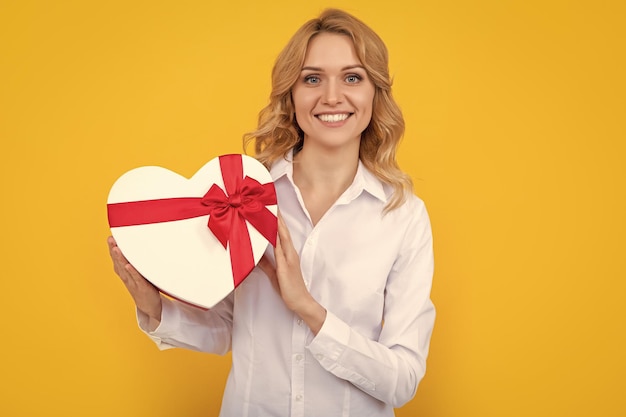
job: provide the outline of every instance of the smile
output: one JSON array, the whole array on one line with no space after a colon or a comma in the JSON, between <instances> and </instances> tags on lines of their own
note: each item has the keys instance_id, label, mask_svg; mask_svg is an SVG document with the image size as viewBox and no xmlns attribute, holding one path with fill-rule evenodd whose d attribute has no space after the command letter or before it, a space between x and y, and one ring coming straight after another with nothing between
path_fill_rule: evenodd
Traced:
<instances>
[{"instance_id":1,"label":"smile","mask_svg":"<svg viewBox=\"0 0 626 417\"><path fill-rule=\"evenodd\" d=\"M318 117L321 121L325 122L329 122L330 123L343 121L347 119L350 115L350 113L344 113L340 114L320 114L315 117Z\"/></svg>"}]
</instances>

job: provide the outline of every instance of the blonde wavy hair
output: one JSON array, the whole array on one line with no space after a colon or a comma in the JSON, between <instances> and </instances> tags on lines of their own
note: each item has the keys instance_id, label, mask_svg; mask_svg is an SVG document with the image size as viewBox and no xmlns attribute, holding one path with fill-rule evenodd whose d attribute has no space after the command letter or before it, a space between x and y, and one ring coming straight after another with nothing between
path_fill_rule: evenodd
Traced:
<instances>
[{"instance_id":1,"label":"blonde wavy hair","mask_svg":"<svg viewBox=\"0 0 626 417\"><path fill-rule=\"evenodd\" d=\"M360 152L360 160L376 177L393 188L393 193L385 208L385 212L395 209L403 203L412 189L412 182L409 176L401 171L396 160L396 150L404 132L405 124L400 108L394 100L391 93L392 80L389 75L388 62L388 51L383 41L371 28L355 17L343 11L335 9L327 9L317 18L308 21L297 31L277 57L272 73L272 87L269 104L260 111L256 130L244 135L244 150L253 141L256 158L269 168L276 159L286 156L293 148L295 155L302 147L305 136L296 121L291 91L300 76L308 45L312 38L321 33L341 34L347 36L353 41L356 53L375 88L371 121L361 135Z\"/></svg>"}]
</instances>

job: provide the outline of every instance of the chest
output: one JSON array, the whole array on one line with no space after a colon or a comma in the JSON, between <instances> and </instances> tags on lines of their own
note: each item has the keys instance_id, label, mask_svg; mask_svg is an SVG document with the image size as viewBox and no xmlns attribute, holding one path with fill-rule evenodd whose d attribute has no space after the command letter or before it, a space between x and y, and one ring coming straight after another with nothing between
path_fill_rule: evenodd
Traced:
<instances>
[{"instance_id":1,"label":"chest","mask_svg":"<svg viewBox=\"0 0 626 417\"><path fill-rule=\"evenodd\" d=\"M303 276L311 293L321 304L330 309L343 320L359 329L365 333L371 331L382 320L386 282L398 256L401 242L404 234L402 229L395 227L381 216L380 204L360 204L352 203L343 205L332 205L316 225L307 222L304 210L296 210L286 214L286 221L291 233L294 245L300 256L300 264Z\"/></svg>"}]
</instances>

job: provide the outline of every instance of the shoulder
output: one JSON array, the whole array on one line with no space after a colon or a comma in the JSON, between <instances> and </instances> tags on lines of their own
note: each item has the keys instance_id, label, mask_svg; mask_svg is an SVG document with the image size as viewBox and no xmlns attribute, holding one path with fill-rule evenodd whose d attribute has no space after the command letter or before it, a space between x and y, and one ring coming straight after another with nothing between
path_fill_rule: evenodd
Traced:
<instances>
[{"instance_id":1,"label":"shoulder","mask_svg":"<svg viewBox=\"0 0 626 417\"><path fill-rule=\"evenodd\" d=\"M418 236L424 237L431 234L431 224L429 215L427 210L426 205L422 199L412 192L408 192L402 204L395 208L390 210L383 214L383 220L387 228L395 228L400 231L405 237L411 240Z\"/></svg>"},{"instance_id":2,"label":"shoulder","mask_svg":"<svg viewBox=\"0 0 626 417\"><path fill-rule=\"evenodd\" d=\"M422 199L412 191L405 191L404 201L397 207L389 211L388 214L394 213L398 216L413 216L417 213L422 213L426 214L426 205ZM391 199L394 193L394 188L389 184L385 183L381 183L383 187L385 196L387 203Z\"/></svg>"}]
</instances>

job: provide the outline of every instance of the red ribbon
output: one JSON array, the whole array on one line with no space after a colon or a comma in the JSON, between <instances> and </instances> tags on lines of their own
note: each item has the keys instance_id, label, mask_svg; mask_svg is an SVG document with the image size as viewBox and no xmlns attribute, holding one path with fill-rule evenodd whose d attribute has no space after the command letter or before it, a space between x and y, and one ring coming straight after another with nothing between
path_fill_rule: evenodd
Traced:
<instances>
[{"instance_id":1,"label":"red ribbon","mask_svg":"<svg viewBox=\"0 0 626 417\"><path fill-rule=\"evenodd\" d=\"M277 228L277 217L265 206L278 204L273 183L261 184L253 178L243 176L242 155L233 154L220 156L219 160L226 193L215 183L203 197L190 197L160 199L107 204L109 227L120 227L174 221L209 215L208 227L220 242L230 253L234 284L236 288L255 266L251 242L245 221L250 223L258 232L274 246L276 246Z\"/></svg>"}]
</instances>

